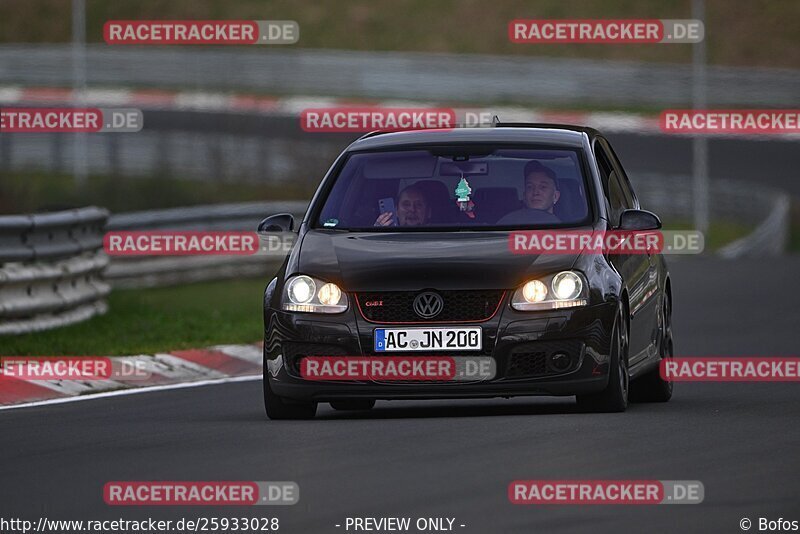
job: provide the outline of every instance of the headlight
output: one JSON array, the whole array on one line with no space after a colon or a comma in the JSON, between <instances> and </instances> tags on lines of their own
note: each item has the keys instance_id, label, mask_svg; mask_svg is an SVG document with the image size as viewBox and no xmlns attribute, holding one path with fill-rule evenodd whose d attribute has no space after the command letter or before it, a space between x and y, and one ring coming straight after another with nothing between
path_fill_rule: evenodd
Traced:
<instances>
[{"instance_id":1,"label":"headlight","mask_svg":"<svg viewBox=\"0 0 800 534\"><path fill-rule=\"evenodd\" d=\"M565 300L571 300L576 298L582 293L582 282L579 276L573 272L567 271L558 274L553 278L552 287L555 295L558 299Z\"/></svg>"},{"instance_id":2,"label":"headlight","mask_svg":"<svg viewBox=\"0 0 800 534\"><path fill-rule=\"evenodd\" d=\"M524 299L530 303L543 302L548 294L547 286L539 280L532 280L525 284L522 289Z\"/></svg>"},{"instance_id":3,"label":"headlight","mask_svg":"<svg viewBox=\"0 0 800 534\"><path fill-rule=\"evenodd\" d=\"M287 292L290 302L296 304L307 304L313 299L316 288L315 282L309 276L298 276L290 280L290 281L287 285Z\"/></svg>"},{"instance_id":4,"label":"headlight","mask_svg":"<svg viewBox=\"0 0 800 534\"><path fill-rule=\"evenodd\" d=\"M339 313L345 311L348 306L347 297L337 285L312 278L306 275L298 275L289 279L286 285L282 300L282 309L286 311L317 313Z\"/></svg>"},{"instance_id":5,"label":"headlight","mask_svg":"<svg viewBox=\"0 0 800 534\"><path fill-rule=\"evenodd\" d=\"M325 305L338 305L342 296L341 290L335 284L327 283L321 287L318 296L321 303Z\"/></svg>"},{"instance_id":6,"label":"headlight","mask_svg":"<svg viewBox=\"0 0 800 534\"><path fill-rule=\"evenodd\" d=\"M512 307L517 310L524 311L555 309L583 306L588 304L588 287L582 274L575 271L564 271L559 273L528 281L515 291L511 301Z\"/></svg>"}]
</instances>

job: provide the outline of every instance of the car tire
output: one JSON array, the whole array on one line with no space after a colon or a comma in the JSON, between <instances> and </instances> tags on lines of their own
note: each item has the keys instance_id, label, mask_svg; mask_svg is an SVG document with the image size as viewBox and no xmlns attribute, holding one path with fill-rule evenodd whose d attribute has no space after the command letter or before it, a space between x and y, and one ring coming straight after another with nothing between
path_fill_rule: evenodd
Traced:
<instances>
[{"instance_id":1,"label":"car tire","mask_svg":"<svg viewBox=\"0 0 800 534\"><path fill-rule=\"evenodd\" d=\"M268 375L266 361L264 362L263 383L263 389L265 409L267 417L272 420L284 420L311 419L316 415L317 407L317 402L301 402L289 400L277 395L272 389L270 385L270 380Z\"/></svg>"},{"instance_id":2,"label":"car tire","mask_svg":"<svg viewBox=\"0 0 800 534\"><path fill-rule=\"evenodd\" d=\"M659 366L654 369L632 383L630 398L632 402L666 402L670 400L673 394L674 385L672 381L663 379L660 374L661 360L670 360L674 357L672 329L671 303L666 293L662 299L659 331L661 335L659 342L659 351L660 355Z\"/></svg>"},{"instance_id":3,"label":"car tire","mask_svg":"<svg viewBox=\"0 0 800 534\"><path fill-rule=\"evenodd\" d=\"M611 341L609 379L606 389L598 393L578 395L577 400L578 407L583 411L607 413L624 412L628 404L628 393L630 382L628 368L628 335L627 324L621 309L615 321Z\"/></svg>"},{"instance_id":4,"label":"car tire","mask_svg":"<svg viewBox=\"0 0 800 534\"><path fill-rule=\"evenodd\" d=\"M375 405L376 401L373 399L340 399L342 400L331 401L330 404L333 409L343 411L363 411L372 409Z\"/></svg>"}]
</instances>

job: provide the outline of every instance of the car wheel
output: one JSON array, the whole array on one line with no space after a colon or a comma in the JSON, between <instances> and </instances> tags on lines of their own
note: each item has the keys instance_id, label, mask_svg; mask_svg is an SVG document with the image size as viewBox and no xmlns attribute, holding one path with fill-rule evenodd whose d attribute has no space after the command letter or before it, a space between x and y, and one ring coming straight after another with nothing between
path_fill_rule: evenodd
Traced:
<instances>
[{"instance_id":1,"label":"car wheel","mask_svg":"<svg viewBox=\"0 0 800 534\"><path fill-rule=\"evenodd\" d=\"M263 390L265 407L266 413L269 419L275 420L312 419L316 414L317 406L317 402L300 402L289 400L275 394L271 387L267 369L266 361L265 360L263 375Z\"/></svg>"},{"instance_id":2,"label":"car wheel","mask_svg":"<svg viewBox=\"0 0 800 534\"><path fill-rule=\"evenodd\" d=\"M629 378L628 361L628 337L627 324L621 310L615 322L612 334L612 342L610 360L609 380L606 389L598 393L582 395L577 395L577 402L580 409L584 411L609 413L614 412L622 412L626 410L628 403Z\"/></svg>"},{"instance_id":3,"label":"car wheel","mask_svg":"<svg viewBox=\"0 0 800 534\"><path fill-rule=\"evenodd\" d=\"M631 389L631 402L666 402L671 399L674 387L673 382L662 378L660 372L660 362L659 366L645 375L633 382ZM662 303L659 348L660 360L670 360L674 357L671 312L671 303L665 294Z\"/></svg>"},{"instance_id":4,"label":"car wheel","mask_svg":"<svg viewBox=\"0 0 800 534\"><path fill-rule=\"evenodd\" d=\"M369 410L375 406L376 401L373 399L341 399L343 400L331 401L330 403L331 407L336 410L346 411Z\"/></svg>"}]
</instances>

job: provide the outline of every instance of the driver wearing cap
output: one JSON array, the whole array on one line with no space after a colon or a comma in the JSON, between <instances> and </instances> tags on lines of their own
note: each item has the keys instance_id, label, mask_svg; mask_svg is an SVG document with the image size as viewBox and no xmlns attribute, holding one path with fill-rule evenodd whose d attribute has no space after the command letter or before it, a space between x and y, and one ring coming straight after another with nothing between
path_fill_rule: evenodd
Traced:
<instances>
[{"instance_id":1,"label":"driver wearing cap","mask_svg":"<svg viewBox=\"0 0 800 534\"><path fill-rule=\"evenodd\" d=\"M525 186L523 195L524 207L507 214L498 221L498 225L532 224L547 223L560 223L560 219L554 215L554 207L561 195L556 174L553 170L537 161L533 160L526 164L523 174L525 182Z\"/></svg>"}]
</instances>

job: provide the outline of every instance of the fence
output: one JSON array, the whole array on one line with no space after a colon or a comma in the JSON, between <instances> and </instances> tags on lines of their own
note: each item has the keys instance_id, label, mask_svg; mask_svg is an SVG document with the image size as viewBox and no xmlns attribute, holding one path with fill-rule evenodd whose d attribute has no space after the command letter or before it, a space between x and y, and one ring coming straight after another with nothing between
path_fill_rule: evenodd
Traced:
<instances>
[{"instance_id":1,"label":"fence","mask_svg":"<svg viewBox=\"0 0 800 534\"><path fill-rule=\"evenodd\" d=\"M790 198L785 193L775 192L773 197L769 214L757 227L752 233L727 245L717 252L723 257L729 259L745 256L760 257L779 255L783 253L789 238L790 214Z\"/></svg>"},{"instance_id":2,"label":"fence","mask_svg":"<svg viewBox=\"0 0 800 534\"><path fill-rule=\"evenodd\" d=\"M108 212L104 209L90 207L74 210L41 214L4 216L0 217L0 334L15 334L43 330L82 321L107 310L105 299L111 287L101 279L101 273L109 262L102 250L102 243Z\"/></svg>"},{"instance_id":3,"label":"fence","mask_svg":"<svg viewBox=\"0 0 800 534\"><path fill-rule=\"evenodd\" d=\"M272 256L193 256L171 257L137 257L119 256L113 258L104 276L116 288L129 288L161 286L206 280L253 276L266 276L276 271L285 256L279 255ZM238 204L229 204L146 211L114 215L110 218L108 229L113 231L132 230L232 230L255 231L259 222L267 216L285 212L293 214L298 222L302 219L308 203L304 201L289 201L285 202L257 202Z\"/></svg>"},{"instance_id":4,"label":"fence","mask_svg":"<svg viewBox=\"0 0 800 534\"><path fill-rule=\"evenodd\" d=\"M773 256L783 254L787 246L790 223L790 196L777 189L735 180L711 180L709 196L712 200L710 205L712 226L729 223L742 227L754 229L744 237L728 244L716 252L723 257L730 258L749 256ZM631 180L644 208L654 211L667 221L691 222L693 201L691 176L664 175L652 173L632 174Z\"/></svg>"}]
</instances>

